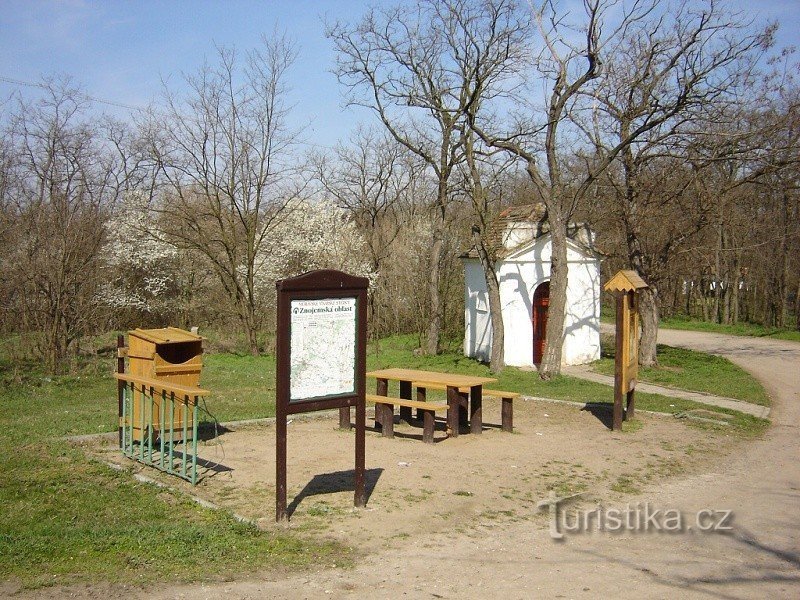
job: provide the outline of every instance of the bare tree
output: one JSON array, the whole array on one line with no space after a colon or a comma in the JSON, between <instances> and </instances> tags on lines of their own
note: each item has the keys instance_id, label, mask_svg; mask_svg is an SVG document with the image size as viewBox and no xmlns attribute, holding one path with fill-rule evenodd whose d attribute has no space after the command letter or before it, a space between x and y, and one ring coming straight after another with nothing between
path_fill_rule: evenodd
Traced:
<instances>
[{"instance_id":1,"label":"bare tree","mask_svg":"<svg viewBox=\"0 0 800 600\"><path fill-rule=\"evenodd\" d=\"M150 150L165 184L159 206L163 224L172 241L182 248L200 253L209 261L238 319L253 354L259 353L258 335L263 325L262 296L256 288L256 261L269 229L280 219L287 202L297 194L296 166L292 155L295 133L287 126L287 115L285 77L296 56L293 46L284 36L263 40L263 47L247 52L243 67L235 49L218 48L216 65L206 64L197 74L185 77L190 92L184 100L165 89L163 114L157 114L149 124Z\"/></svg>"},{"instance_id":2,"label":"bare tree","mask_svg":"<svg viewBox=\"0 0 800 600\"><path fill-rule=\"evenodd\" d=\"M510 0L483 2L467 0L422 0L414 7L401 6L381 10L373 9L355 26L336 24L328 28L328 35L334 41L338 54L336 73L350 91L349 102L372 110L395 139L422 159L435 174L438 189L434 205L433 237L428 285L430 301L430 323L424 348L429 354L438 353L442 326L442 302L440 298L441 266L447 242L445 238L453 195L451 176L465 158L462 133L466 112L491 94L495 80L503 77L519 55L517 42L524 27L525 19L520 20L515 3Z\"/></svg>"},{"instance_id":3,"label":"bare tree","mask_svg":"<svg viewBox=\"0 0 800 600\"><path fill-rule=\"evenodd\" d=\"M636 144L648 133L669 123L710 91L717 82L713 76L733 62L738 46L725 35L728 23L718 1L688 8L684 3L665 11L663 4L650 0L629 2L616 11L616 3L602 0L583 0L584 16L580 25L570 26L566 15L560 14L551 1L545 1L534 8L534 15L543 44L534 72L537 87L545 83L545 98L538 104L526 103L531 116L519 118L502 132L476 115L470 123L486 143L504 149L525 161L527 172L538 194L545 204L552 238L552 253L549 314L546 334L547 344L539 374L545 379L560 372L567 285L566 245L568 224L578 205L622 152ZM601 144L596 139L607 132L595 130L583 117L595 110L609 64L631 63L620 42L631 38L643 43L654 40L650 55L653 60L633 63L638 67L628 84L619 88L620 95L628 93L647 108L620 135ZM577 179L565 177L567 165L575 162L576 155L583 170ZM668 13L682 15L678 22L667 18Z\"/></svg>"},{"instance_id":4,"label":"bare tree","mask_svg":"<svg viewBox=\"0 0 800 600\"><path fill-rule=\"evenodd\" d=\"M477 254L482 267L487 293L492 333L490 371L498 374L504 367L505 331L496 263L502 244L493 226L498 215L502 193L485 184L484 172L489 174L493 183L497 183L498 176L509 166L509 161L497 161L498 150L486 149L469 125L485 105L501 104L508 99L521 81L520 74L525 71L528 62L530 19L514 2L502 0L491 0L483 2L443 2L440 12L447 27L447 44L461 80L461 90L469 96L464 108L465 125L462 129L461 138L464 154L463 178L469 200L472 240L472 247Z\"/></svg>"},{"instance_id":5,"label":"bare tree","mask_svg":"<svg viewBox=\"0 0 800 600\"><path fill-rule=\"evenodd\" d=\"M14 290L10 299L11 317L15 319L16 329L32 333L39 353L50 372L63 372L70 367L69 357L75 341L96 326L97 306L95 295L98 282L104 218L119 193L120 168L99 127L87 117L85 95L67 79L47 79L42 84L43 94L39 100L27 102L20 99L11 117L8 137L15 161L12 181L5 182L4 201L11 205L7 234L6 258L3 270L6 281Z\"/></svg>"},{"instance_id":6,"label":"bare tree","mask_svg":"<svg viewBox=\"0 0 800 600\"><path fill-rule=\"evenodd\" d=\"M546 206L552 243L550 301L546 334L547 344L540 368L540 376L547 379L560 372L566 310L567 268L567 228L576 197L584 194L599 173L599 165L594 165L579 186L570 186L564 177L562 154L568 144L560 128L569 117L571 106L598 75L601 49L601 18L607 6L596 0L585 0L584 5L586 17L584 43L572 43L566 35L572 33L549 1L534 8L534 16L544 47L536 63L535 73L547 85L546 98L540 107L532 108L542 117L538 126L525 117L501 133L499 124L484 120L480 113L471 115L470 125L485 143L507 151L523 160L534 188ZM544 170L539 164L544 161Z\"/></svg>"},{"instance_id":7,"label":"bare tree","mask_svg":"<svg viewBox=\"0 0 800 600\"><path fill-rule=\"evenodd\" d=\"M656 344L659 316L659 280L667 261L682 244L705 226L707 215L701 212L690 227L670 233L655 254L647 252L644 240L653 223L642 220L650 205L670 203L669 188L659 190L645 184L648 165L670 156L691 160L684 148L690 133L719 128L724 121L735 123L742 114L737 108L755 81L756 65L771 41L773 27L755 31L750 22L720 2L694 3L680 1L672 4L662 13L652 6L653 17L628 24L616 40L610 40L601 84L592 94L590 107L582 124L601 157L617 153L621 169L621 180L615 196L627 245L628 265L648 282L649 287L643 292L640 305L642 319L641 364L650 366L656 363ZM727 128L727 147L741 153L745 131L734 131L734 126ZM679 186L673 199L678 200L686 195Z\"/></svg>"},{"instance_id":8,"label":"bare tree","mask_svg":"<svg viewBox=\"0 0 800 600\"><path fill-rule=\"evenodd\" d=\"M402 204L414 204L414 199L410 197L417 183L421 166L419 161L391 137L379 136L372 130L359 128L346 145L341 144L336 147L332 155L320 155L313 158L315 179L320 183L323 193L333 198L337 204L349 212L363 231L367 232L367 240L373 269L377 272L388 255L402 225L397 214Z\"/></svg>"},{"instance_id":9,"label":"bare tree","mask_svg":"<svg viewBox=\"0 0 800 600\"><path fill-rule=\"evenodd\" d=\"M462 159L458 130L461 107L458 96L453 95L453 85L443 59L444 46L441 31L431 25L435 13L430 2L424 1L413 7L398 7L370 10L357 25L335 24L328 27L327 35L333 40L338 54L336 72L339 80L350 89L349 101L351 105L364 106L374 111L391 135L400 143L419 156L434 171L437 182L437 192L433 210L433 239L428 280L430 315L424 350L429 354L439 353L442 324L442 309L440 297L440 273L450 198L449 180L454 168Z\"/></svg>"},{"instance_id":10,"label":"bare tree","mask_svg":"<svg viewBox=\"0 0 800 600\"><path fill-rule=\"evenodd\" d=\"M366 241L372 271L378 275L369 291L370 332L377 342L382 332L382 312L389 309L387 305L401 300L389 292L389 281L382 275L384 264L396 249L396 241L407 220L428 197L420 192L421 176L425 164L388 134L379 135L371 129L359 128L346 145L340 143L332 154L313 157L315 176L323 192L349 213L357 224Z\"/></svg>"}]
</instances>

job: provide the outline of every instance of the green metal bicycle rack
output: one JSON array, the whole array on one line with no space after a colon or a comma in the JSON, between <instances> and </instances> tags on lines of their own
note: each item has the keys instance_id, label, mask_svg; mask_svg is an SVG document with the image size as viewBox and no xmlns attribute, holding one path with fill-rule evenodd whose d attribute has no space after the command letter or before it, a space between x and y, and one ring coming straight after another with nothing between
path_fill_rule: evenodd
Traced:
<instances>
[{"instance_id":1,"label":"green metal bicycle rack","mask_svg":"<svg viewBox=\"0 0 800 600\"><path fill-rule=\"evenodd\" d=\"M159 380L151 379L116 373L119 387L119 442L122 453L129 458L183 479L195 485L197 481L197 452L199 411L198 402L200 397L209 395L209 391L199 388L179 385Z\"/></svg>"}]
</instances>

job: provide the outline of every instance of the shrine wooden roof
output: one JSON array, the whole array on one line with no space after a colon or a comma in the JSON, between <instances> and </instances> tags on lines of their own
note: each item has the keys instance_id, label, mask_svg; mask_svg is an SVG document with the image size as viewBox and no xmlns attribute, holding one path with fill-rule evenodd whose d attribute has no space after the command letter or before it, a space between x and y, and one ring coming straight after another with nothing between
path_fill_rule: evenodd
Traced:
<instances>
[{"instance_id":1,"label":"shrine wooden roof","mask_svg":"<svg viewBox=\"0 0 800 600\"><path fill-rule=\"evenodd\" d=\"M604 285L604 290L609 292L624 291L635 291L648 287L645 281L633 270L620 270Z\"/></svg>"}]
</instances>

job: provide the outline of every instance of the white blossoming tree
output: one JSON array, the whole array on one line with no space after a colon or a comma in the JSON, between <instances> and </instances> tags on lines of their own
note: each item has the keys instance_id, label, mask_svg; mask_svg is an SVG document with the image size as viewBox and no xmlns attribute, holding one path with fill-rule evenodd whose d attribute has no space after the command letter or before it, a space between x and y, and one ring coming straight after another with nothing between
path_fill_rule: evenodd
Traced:
<instances>
[{"instance_id":1,"label":"white blossoming tree","mask_svg":"<svg viewBox=\"0 0 800 600\"><path fill-rule=\"evenodd\" d=\"M314 201L294 198L287 206L284 217L266 233L265 241L256 259L256 277L258 293L268 302L275 296L275 280L296 275L314 269L338 269L374 281L378 274L371 269L365 239L347 212L329 200Z\"/></svg>"},{"instance_id":2,"label":"white blossoming tree","mask_svg":"<svg viewBox=\"0 0 800 600\"><path fill-rule=\"evenodd\" d=\"M162 319L177 307L178 292L175 272L178 260L178 251L158 230L154 213L150 209L146 198L141 194L133 192L126 195L119 211L106 225L107 239L103 253L106 263L106 280L100 290L100 300L111 309L131 311L138 314Z\"/></svg>"}]
</instances>

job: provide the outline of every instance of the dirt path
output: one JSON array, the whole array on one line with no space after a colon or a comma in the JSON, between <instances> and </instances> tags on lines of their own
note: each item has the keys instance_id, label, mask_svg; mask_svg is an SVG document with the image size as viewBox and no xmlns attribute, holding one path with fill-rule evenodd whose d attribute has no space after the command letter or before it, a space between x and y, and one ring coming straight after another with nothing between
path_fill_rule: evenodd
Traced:
<instances>
[{"instance_id":1,"label":"dirt path","mask_svg":"<svg viewBox=\"0 0 800 600\"><path fill-rule=\"evenodd\" d=\"M544 519L482 524L456 533L413 536L407 543L375 551L353 570L323 569L286 578L249 580L221 584L180 586L146 590L147 598L317 598L321 597L420 598L492 597L515 598L585 598L608 597L637 598L796 598L800 596L800 442L800 343L666 330L659 336L662 342L727 356L762 380L773 399L773 426L763 439L742 446L747 452L733 456L710 472L670 480L635 499L637 507L649 502L654 509L677 509L693 517L701 509L733 511L732 530L722 533L687 531L678 533L630 531L615 533L604 531L569 534L560 543L550 539Z\"/></svg>"},{"instance_id":2,"label":"dirt path","mask_svg":"<svg viewBox=\"0 0 800 600\"><path fill-rule=\"evenodd\" d=\"M554 543L540 525L512 523L502 528L479 531L477 535L439 536L422 545L412 545L397 552L376 555L351 573L332 570L287 580L271 582L244 582L225 586L177 589L174 597L189 597L198 592L204 597L316 597L326 592L333 597L478 597L530 598L535 597L628 597L797 598L800 591L800 344L770 340L678 331L662 331L658 341L726 356L761 379L774 401L773 426L764 438L750 445L745 456L734 457L716 473L708 473L669 484L641 499L660 507L677 508L690 514L702 509L734 510L733 531L724 534L698 533L671 534L634 532L616 535L602 532L570 536L564 543Z\"/></svg>"}]
</instances>

